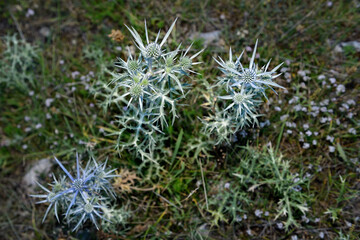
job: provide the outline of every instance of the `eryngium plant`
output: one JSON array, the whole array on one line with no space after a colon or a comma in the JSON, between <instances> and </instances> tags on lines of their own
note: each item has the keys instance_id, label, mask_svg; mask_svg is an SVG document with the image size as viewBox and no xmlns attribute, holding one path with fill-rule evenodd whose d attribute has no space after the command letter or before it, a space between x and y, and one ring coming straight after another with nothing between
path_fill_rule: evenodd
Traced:
<instances>
[{"instance_id":1,"label":"eryngium plant","mask_svg":"<svg viewBox=\"0 0 360 240\"><path fill-rule=\"evenodd\" d=\"M256 191L260 194L270 192L273 197L277 198L277 213L275 217L275 220L284 216L286 220L285 225L286 230L292 225L298 226L297 218L302 215L305 215L308 210L307 201L309 198L306 189L309 183L309 178L302 175L302 171L298 173L293 173L291 170L290 162L283 159L281 154L278 155L270 145L270 148L263 147L263 151L258 151L249 147L245 148L248 153L242 160L239 167L233 175L238 178L237 184L242 187L247 189L248 192L252 192ZM266 197L262 197L262 199L266 199Z\"/></svg>"},{"instance_id":2,"label":"eryngium plant","mask_svg":"<svg viewBox=\"0 0 360 240\"><path fill-rule=\"evenodd\" d=\"M224 61L222 58L214 59L220 66L219 68L224 75L218 78L216 84L210 88L220 87L227 95L217 96L214 108L215 113L203 121L205 133L216 135L216 145L225 141L229 143L233 135L241 129L259 124L257 119L260 115L257 110L262 102L262 95L267 99L265 91L269 88L275 92L274 87L284 88L272 80L282 74L276 74L276 72L282 64L280 64L272 70L268 70L269 65L271 60L259 70L255 60L256 52L258 41L256 41L255 47L248 67L244 67L241 60L244 50L238 58L234 59L230 48L228 61Z\"/></svg>"},{"instance_id":3,"label":"eryngium plant","mask_svg":"<svg viewBox=\"0 0 360 240\"><path fill-rule=\"evenodd\" d=\"M38 57L37 48L28 43L24 40L18 39L16 35L11 36L4 36L3 41L5 48L1 55L0 64L0 90L2 84L9 88L17 88L23 91L27 91L29 87L35 87L35 80L34 69L36 60Z\"/></svg>"},{"instance_id":4,"label":"eryngium plant","mask_svg":"<svg viewBox=\"0 0 360 240\"><path fill-rule=\"evenodd\" d=\"M307 202L310 198L307 188L309 187L310 179L304 175L302 171L293 173L290 162L283 159L282 154L276 154L271 146L259 150L249 147L243 147L244 151L236 149L237 153L241 152L239 164L235 169L231 169L235 178L229 179L227 183L222 182L213 184L209 192L209 210L213 217L214 224L218 225L219 221L224 221L228 223L241 222L243 217L249 210L254 211L257 207L265 211L269 211L269 217L280 222L284 221L286 231L291 225L299 226L300 218L308 212ZM278 208L268 208L276 204ZM269 221L269 224L275 224L275 221Z\"/></svg>"},{"instance_id":5,"label":"eryngium plant","mask_svg":"<svg viewBox=\"0 0 360 240\"><path fill-rule=\"evenodd\" d=\"M116 117L119 128L110 133L118 136L117 147L120 151L124 149L133 150L138 153L144 158L145 152L151 156L155 145L162 131L169 123L173 124L178 115L177 107L178 101L186 96L186 90L191 86L184 82L183 78L191 73L195 73L191 68L200 62L194 62L194 59L203 51L200 51L189 57L190 46L184 51L180 50L180 44L174 51L169 51L164 47L176 22L176 19L160 42L160 30L154 41L150 41L150 39L145 21L145 33L146 41L144 42L137 31L133 28L127 27L134 39L135 45L140 51L139 56L134 56L129 49L128 56L126 60L119 58L115 65L116 67L120 68L121 72L110 72L113 78L109 84L98 84L99 88L95 89L96 94L105 98L105 108L110 105L119 107L119 113Z\"/></svg>"},{"instance_id":6,"label":"eryngium plant","mask_svg":"<svg viewBox=\"0 0 360 240\"><path fill-rule=\"evenodd\" d=\"M110 183L110 179L117 176L113 174L115 169L109 171L106 167L106 162L102 164L98 164L93 158L93 162L89 162L84 170L80 167L78 155L76 155L76 175L70 174L58 159L55 157L56 163L61 167L65 174L59 178L54 177L53 183L48 185L52 188L48 189L39 183L38 184L45 192L44 194L34 195L30 195L33 197L42 198L44 199L36 203L47 203L49 204L42 221L44 222L50 210L53 208L56 218L60 222L58 213L59 209L65 211L64 218L66 222L74 226L73 231L77 230L89 219L93 222L97 229L99 229L99 224L97 219L108 221L104 216L104 212L107 211L109 196L115 197L112 187Z\"/></svg>"}]
</instances>

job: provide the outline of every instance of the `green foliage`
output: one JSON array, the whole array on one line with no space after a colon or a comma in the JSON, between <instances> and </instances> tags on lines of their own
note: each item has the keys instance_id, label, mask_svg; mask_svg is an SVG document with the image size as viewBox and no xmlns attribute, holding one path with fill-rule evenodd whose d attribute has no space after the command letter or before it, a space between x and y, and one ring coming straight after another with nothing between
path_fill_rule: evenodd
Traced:
<instances>
[{"instance_id":1,"label":"green foliage","mask_svg":"<svg viewBox=\"0 0 360 240\"><path fill-rule=\"evenodd\" d=\"M258 152L248 147L249 154L245 161L241 161L239 170L233 174L240 179L240 183L247 188L250 193L267 187L271 194L278 200L278 213L275 219L279 218L281 216L286 216L287 218L285 226L288 229L291 224L298 225L296 221L296 212L298 211L304 214L309 210L306 201L309 197L304 188L309 180L300 173L295 174L290 171L290 162L282 159L282 155L276 156L271 146L268 150L264 149L263 152Z\"/></svg>"},{"instance_id":2,"label":"green foliage","mask_svg":"<svg viewBox=\"0 0 360 240\"><path fill-rule=\"evenodd\" d=\"M33 88L37 85L36 80L36 71L34 71L38 57L38 51L37 47L33 46L29 43L22 39L18 39L16 35L11 35L13 36L8 35L3 38L3 42L5 46L5 50L2 52L0 62L0 89L11 88L16 88L22 91L26 92Z\"/></svg>"},{"instance_id":3,"label":"green foliage","mask_svg":"<svg viewBox=\"0 0 360 240\"><path fill-rule=\"evenodd\" d=\"M265 199L276 202L277 206L277 212L273 219L282 219L283 215L286 219L285 226L287 230L292 225L298 226L297 218L300 216L299 213L305 214L309 209L307 205L310 196L305 189L309 180L300 173L294 174L290 169L290 162L282 159L282 156L277 156L272 148L264 148L262 152L250 147L245 147L243 152L239 166L232 171L235 178L230 182L217 187L217 190L214 195L210 200L210 206L216 210L210 210L214 218L214 224L218 225L219 220L229 222L241 220L241 213L246 212L250 205L253 205L261 199Z\"/></svg>"},{"instance_id":4,"label":"green foliage","mask_svg":"<svg viewBox=\"0 0 360 240\"><path fill-rule=\"evenodd\" d=\"M119 235L123 235L126 231L126 225L131 215L131 212L126 209L126 206L118 207L120 206L113 206L104 210L104 218L108 219L110 221L103 221L101 222L101 226L104 232Z\"/></svg>"},{"instance_id":5,"label":"green foliage","mask_svg":"<svg viewBox=\"0 0 360 240\"><path fill-rule=\"evenodd\" d=\"M215 135L216 145L225 142L229 143L235 138L233 137L239 130L259 124L258 119L261 115L257 113L259 106L262 102L261 97L267 98L265 91L269 88L276 93L273 87L284 88L272 81L281 75L276 72L282 64L280 64L271 70L268 70L270 61L259 70L258 65L254 62L255 58L258 41L256 42L253 53L248 67L244 67L241 62L244 50L238 58L233 58L231 47L229 53L229 61L224 61L220 56L219 59L213 58L219 65L223 76L217 78L216 83L207 90L211 91L211 88L218 88L216 99L211 101L214 105L213 114L206 119L202 121L204 125L204 133L210 135ZM225 90L227 95L220 95Z\"/></svg>"},{"instance_id":6,"label":"green foliage","mask_svg":"<svg viewBox=\"0 0 360 240\"><path fill-rule=\"evenodd\" d=\"M200 1L195 4L191 1L176 1L171 6L165 1L80 1L62 4L58 1L18 1L1 1L0 21L2 33L22 32L28 41L39 43L43 53L39 59L41 70L35 64L28 74L36 76L36 86L28 92L8 91L17 88L2 82L0 86L0 147L1 181L0 215L2 238L7 239L104 238L147 239L318 239L325 234L324 239L358 239L359 232L358 205L358 196L359 160L359 109L356 104L359 97L359 54L351 47L343 47L343 52L334 51L334 46L357 39L360 18L356 1L312 1L262 2L254 5L254 1ZM122 109L128 103L111 103L111 107L100 105L108 110L103 115L88 92L89 85L109 90L98 91L96 99L100 104L116 98L107 98L115 85L109 85L108 61L116 56L127 59L126 47L132 44L128 34L121 42L113 43L106 37L113 28L128 32L122 22L131 25L139 32L144 32L143 19L149 20L149 39L155 39L158 27L170 26L174 17L179 17L176 29L168 38L166 51L181 41L185 46L190 36L221 29L219 37L212 42L196 39L191 48L200 49L207 46L200 59L205 63L195 67L201 76L188 81L192 86L192 91L186 94L186 105L177 105L178 115L183 116L162 131L168 136L156 149L152 158L144 161L126 151L115 151L117 136L106 135L121 130L114 116L122 114ZM75 163L69 156L74 147L81 151L92 148L102 161L108 156L111 167L123 167L137 172L138 177L128 191L121 192L116 206L116 232L105 230L106 221L102 221L102 230L95 233L88 223L81 235L71 234L66 227L56 224L53 217L40 224L47 206L34 208L34 203L17 186L22 186L22 174L30 169L38 160L55 154L68 156L63 159L71 167ZM275 81L288 90L279 90L279 96L267 90L268 100L259 109L259 128L246 128L238 134L248 134L229 145L215 145L217 139L199 132L203 124L197 118L205 119L214 111L214 103L221 109L225 109L230 100L215 101L218 96L227 95L224 88L218 93L209 88L220 72L211 57L227 55L224 46L233 46L234 51L246 47L243 58L246 63L250 59L256 37L263 42L257 51L262 57L256 60L261 67L271 58L270 70L274 63L286 62L279 70L284 74ZM267 170L254 170L252 164L261 160L251 161L238 146L248 145L256 148L269 142L276 143L276 152L281 152L290 162L290 171L310 178L302 187L309 210L299 228L293 223L287 232L277 227L276 223L285 223L289 217L281 215L275 220L281 209L279 202L287 191L281 184L268 182L256 187L253 192L247 191L252 185L265 181L264 177L276 180L270 159ZM293 217L299 225L302 211L292 206ZM43 27L51 29L51 37L45 37L38 32ZM231 173L251 176L244 183ZM40 183L49 181L48 174L40 174ZM123 209L132 215L127 221L119 209ZM24 17L29 8L33 8L35 15ZM254 210L263 211L262 217L254 216ZM6 45L1 44L1 64ZM49 107L45 104L47 98L55 99ZM123 140L131 139L131 133L123 134ZM341 86L346 88L345 92L337 91ZM166 122L171 123L171 116L167 115ZM81 58L78 54L83 50L85 57ZM72 77L72 72L78 72L78 77ZM190 49L189 56L197 52ZM7 66L0 64L1 71ZM209 209L205 208L207 197ZM39 128L34 127L39 123L43 125ZM27 79L26 87L31 86Z\"/></svg>"}]
</instances>

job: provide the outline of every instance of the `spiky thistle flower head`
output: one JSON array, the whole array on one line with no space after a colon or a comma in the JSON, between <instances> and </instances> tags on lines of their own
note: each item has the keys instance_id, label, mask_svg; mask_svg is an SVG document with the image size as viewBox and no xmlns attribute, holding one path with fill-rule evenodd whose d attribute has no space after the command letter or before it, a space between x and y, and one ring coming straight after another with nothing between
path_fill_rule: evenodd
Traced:
<instances>
[{"instance_id":1,"label":"spiky thistle flower head","mask_svg":"<svg viewBox=\"0 0 360 240\"><path fill-rule=\"evenodd\" d=\"M115 196L110 183L110 179L118 175L112 174L116 169L110 170L106 169L106 162L103 164L98 164L93 157L93 164L88 164L84 170L80 165L78 154L76 154L76 174L72 175L55 156L55 160L64 172L66 176L62 176L59 181L55 176L54 181L50 186L52 186L52 191L39 184L38 184L45 193L46 194L30 195L33 197L45 199L38 202L39 203L49 203L49 206L44 216L43 222L53 206L54 208L56 217L59 222L58 212L59 208L66 211L64 215L66 221L71 222L76 221L73 231L77 230L87 219L90 219L98 229L98 225L96 218L104 219L102 215L103 211L107 206L103 204L103 200L108 196Z\"/></svg>"},{"instance_id":2,"label":"spiky thistle flower head","mask_svg":"<svg viewBox=\"0 0 360 240\"><path fill-rule=\"evenodd\" d=\"M127 26L126 26L135 40L135 44L139 49L144 57L149 60L156 59L160 57L163 53L162 47L166 42L171 32L174 27L177 20L176 18L175 20L165 35L161 43L158 43L159 38L160 34L160 30L158 33L156 38L154 42L149 41L148 31L147 29L146 20L145 23L145 27L146 43L143 42L142 39L139 34L133 27L131 28Z\"/></svg>"},{"instance_id":3,"label":"spiky thistle flower head","mask_svg":"<svg viewBox=\"0 0 360 240\"><path fill-rule=\"evenodd\" d=\"M214 59L219 65L220 70L223 72L223 76L219 77L216 84L211 89L215 87L225 88L227 95L219 96L217 98L218 102L222 101L223 111L220 107L215 107L215 111L219 111L214 115L217 117L211 117L208 121L216 121L212 123L206 122L205 128L209 134L213 133L219 135L219 134L223 135L218 142L219 143L225 140L230 143L229 138L239 130L246 126L257 124L258 122L257 118L260 116L257 112L261 101L261 94L266 98L266 89L270 88L276 93L273 87L284 88L273 81L273 80L282 74L276 74L276 72L282 64L280 64L270 71L268 69L270 61L263 67L259 71L255 59L258 42L257 40L256 42L249 65L245 66L240 62L244 52L243 50L237 59L233 59L233 55L231 47L229 51L229 59L225 62L220 56L218 59L214 58ZM230 122L224 120L226 119L231 119ZM224 122L230 123L224 126ZM230 100L230 103L226 103Z\"/></svg>"}]
</instances>

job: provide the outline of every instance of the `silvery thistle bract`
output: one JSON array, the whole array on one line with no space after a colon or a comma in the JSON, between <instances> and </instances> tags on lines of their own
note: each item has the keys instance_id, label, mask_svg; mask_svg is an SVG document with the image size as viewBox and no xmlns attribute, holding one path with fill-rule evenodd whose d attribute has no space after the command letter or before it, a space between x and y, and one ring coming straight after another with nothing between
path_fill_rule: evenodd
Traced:
<instances>
[{"instance_id":1,"label":"silvery thistle bract","mask_svg":"<svg viewBox=\"0 0 360 240\"><path fill-rule=\"evenodd\" d=\"M204 131L208 134L216 136L216 144L220 144L224 141L230 143L231 137L237 132L245 127L251 127L258 123L257 117L261 116L257 113L258 108L262 101L261 96L267 97L265 92L269 87L276 93L273 87L284 88L272 81L280 75L275 73L282 64L280 64L270 71L268 69L270 61L263 67L259 70L255 60L256 52L258 41L256 42L253 53L248 67L244 67L241 61L244 51L240 55L237 59L233 59L231 47L229 53L229 61L224 61L220 56L219 59L214 58L223 74L223 76L218 78L216 84L210 88L220 88L226 91L227 95L219 96L216 99L215 108L215 113L202 121L204 124Z\"/></svg>"},{"instance_id":2,"label":"silvery thistle bract","mask_svg":"<svg viewBox=\"0 0 360 240\"><path fill-rule=\"evenodd\" d=\"M54 208L55 216L60 223L60 221L58 213L59 209L67 211L64 214L64 220L68 223L75 226L72 231L79 229L84 222L89 219L93 222L98 230L99 226L97 218L108 221L103 215L104 211L107 207L106 203L109 196L115 197L115 194L110 183L110 179L117 176L114 173L115 169L111 170L106 169L106 162L103 164L98 164L93 158L93 162L88 163L85 169L80 167L78 153L76 156L76 175L72 175L55 156L55 160L64 172L66 176L62 176L59 181L55 176L53 184L49 184L52 188L50 190L38 183L38 184L45 192L44 194L30 195L33 197L45 199L36 203L49 203L49 205L44 216L43 221L44 221L52 207Z\"/></svg>"}]
</instances>

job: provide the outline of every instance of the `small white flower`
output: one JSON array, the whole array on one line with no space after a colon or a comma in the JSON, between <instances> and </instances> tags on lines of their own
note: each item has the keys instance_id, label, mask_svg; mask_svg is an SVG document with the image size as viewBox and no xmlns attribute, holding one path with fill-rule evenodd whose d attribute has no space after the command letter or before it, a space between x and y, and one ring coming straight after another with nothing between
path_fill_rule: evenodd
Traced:
<instances>
[{"instance_id":1,"label":"small white flower","mask_svg":"<svg viewBox=\"0 0 360 240\"><path fill-rule=\"evenodd\" d=\"M345 91L345 86L341 84L339 84L336 88L336 92L337 94L342 93L346 92Z\"/></svg>"},{"instance_id":2,"label":"small white flower","mask_svg":"<svg viewBox=\"0 0 360 240\"><path fill-rule=\"evenodd\" d=\"M353 99L349 99L347 102L348 105L355 105L356 104L354 100Z\"/></svg>"},{"instance_id":3,"label":"small white flower","mask_svg":"<svg viewBox=\"0 0 360 240\"><path fill-rule=\"evenodd\" d=\"M322 75L322 74L318 76L318 80L322 80L325 79L325 75Z\"/></svg>"},{"instance_id":4,"label":"small white flower","mask_svg":"<svg viewBox=\"0 0 360 240\"><path fill-rule=\"evenodd\" d=\"M303 126L304 130L310 129L309 128L309 124L304 124Z\"/></svg>"},{"instance_id":5,"label":"small white flower","mask_svg":"<svg viewBox=\"0 0 360 240\"><path fill-rule=\"evenodd\" d=\"M358 134L357 133L357 131L353 128L351 128L347 131L350 133L354 135Z\"/></svg>"},{"instance_id":6,"label":"small white flower","mask_svg":"<svg viewBox=\"0 0 360 240\"><path fill-rule=\"evenodd\" d=\"M352 227L352 223L351 223L347 221L345 221L345 222L348 228L349 226L349 228Z\"/></svg>"},{"instance_id":7,"label":"small white flower","mask_svg":"<svg viewBox=\"0 0 360 240\"><path fill-rule=\"evenodd\" d=\"M332 84L336 83L336 79L334 78L329 78L330 83Z\"/></svg>"},{"instance_id":8,"label":"small white flower","mask_svg":"<svg viewBox=\"0 0 360 240\"><path fill-rule=\"evenodd\" d=\"M322 117L320 120L320 123L324 123L328 120L327 119L326 117Z\"/></svg>"},{"instance_id":9,"label":"small white flower","mask_svg":"<svg viewBox=\"0 0 360 240\"><path fill-rule=\"evenodd\" d=\"M282 121L286 120L289 116L288 114L281 116L280 119Z\"/></svg>"},{"instance_id":10,"label":"small white flower","mask_svg":"<svg viewBox=\"0 0 360 240\"><path fill-rule=\"evenodd\" d=\"M329 142L333 142L334 141L334 137L332 136L327 135L326 140L331 141Z\"/></svg>"},{"instance_id":11,"label":"small white flower","mask_svg":"<svg viewBox=\"0 0 360 240\"><path fill-rule=\"evenodd\" d=\"M302 108L303 107L299 104L293 107L294 111L300 111Z\"/></svg>"},{"instance_id":12,"label":"small white flower","mask_svg":"<svg viewBox=\"0 0 360 240\"><path fill-rule=\"evenodd\" d=\"M278 229L281 229L279 230L283 229L283 223L279 222L281 223L276 223Z\"/></svg>"},{"instance_id":13,"label":"small white flower","mask_svg":"<svg viewBox=\"0 0 360 240\"><path fill-rule=\"evenodd\" d=\"M329 146L329 152L332 152L330 153L335 152L335 147L333 146Z\"/></svg>"},{"instance_id":14,"label":"small white flower","mask_svg":"<svg viewBox=\"0 0 360 240\"><path fill-rule=\"evenodd\" d=\"M42 126L41 122L40 124L39 122L35 127L36 129L40 129Z\"/></svg>"},{"instance_id":15,"label":"small white flower","mask_svg":"<svg viewBox=\"0 0 360 240\"><path fill-rule=\"evenodd\" d=\"M72 78L75 79L79 74L80 76L80 72L76 71L75 71L71 73Z\"/></svg>"},{"instance_id":16,"label":"small white flower","mask_svg":"<svg viewBox=\"0 0 360 240\"><path fill-rule=\"evenodd\" d=\"M325 233L321 232L320 231L319 236L322 240L324 238L324 234Z\"/></svg>"},{"instance_id":17,"label":"small white flower","mask_svg":"<svg viewBox=\"0 0 360 240\"><path fill-rule=\"evenodd\" d=\"M306 72L302 70L300 70L296 73L302 77L306 76Z\"/></svg>"},{"instance_id":18,"label":"small white flower","mask_svg":"<svg viewBox=\"0 0 360 240\"><path fill-rule=\"evenodd\" d=\"M304 143L303 145L303 149L308 149L310 146L310 144L308 143Z\"/></svg>"},{"instance_id":19,"label":"small white flower","mask_svg":"<svg viewBox=\"0 0 360 240\"><path fill-rule=\"evenodd\" d=\"M308 136L311 136L312 134L312 133L309 129L308 132L307 130L305 134Z\"/></svg>"},{"instance_id":20,"label":"small white flower","mask_svg":"<svg viewBox=\"0 0 360 240\"><path fill-rule=\"evenodd\" d=\"M28 147L25 143L22 147L25 151Z\"/></svg>"},{"instance_id":21,"label":"small white flower","mask_svg":"<svg viewBox=\"0 0 360 240\"><path fill-rule=\"evenodd\" d=\"M49 98L45 100L45 103L46 107L50 107L52 102L55 100L51 98Z\"/></svg>"},{"instance_id":22,"label":"small white flower","mask_svg":"<svg viewBox=\"0 0 360 240\"><path fill-rule=\"evenodd\" d=\"M255 215L260 218L263 212L264 211L262 211L258 209L255 211Z\"/></svg>"},{"instance_id":23,"label":"small white flower","mask_svg":"<svg viewBox=\"0 0 360 240\"><path fill-rule=\"evenodd\" d=\"M25 16L28 18L29 17L34 15L35 14L34 10L29 8L27 11Z\"/></svg>"},{"instance_id":24,"label":"small white flower","mask_svg":"<svg viewBox=\"0 0 360 240\"><path fill-rule=\"evenodd\" d=\"M321 107L320 110L322 112L327 112L327 108L325 107Z\"/></svg>"},{"instance_id":25,"label":"small white flower","mask_svg":"<svg viewBox=\"0 0 360 240\"><path fill-rule=\"evenodd\" d=\"M304 214L302 217L302 221L305 221L303 222L308 223L310 221L309 218L307 218Z\"/></svg>"},{"instance_id":26,"label":"small white flower","mask_svg":"<svg viewBox=\"0 0 360 240\"><path fill-rule=\"evenodd\" d=\"M313 145L317 145L317 140L313 140L312 143Z\"/></svg>"}]
</instances>

